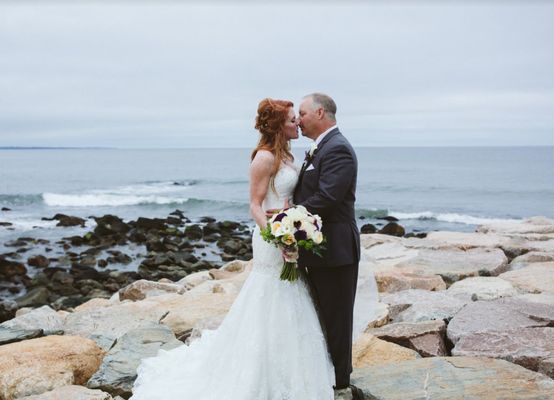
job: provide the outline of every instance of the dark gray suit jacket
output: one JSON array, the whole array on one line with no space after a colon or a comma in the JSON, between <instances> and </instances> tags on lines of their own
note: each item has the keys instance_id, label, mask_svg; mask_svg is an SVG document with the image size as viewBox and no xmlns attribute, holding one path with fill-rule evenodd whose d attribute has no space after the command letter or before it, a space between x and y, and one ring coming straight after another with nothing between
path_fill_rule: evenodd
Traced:
<instances>
[{"instance_id":1,"label":"dark gray suit jacket","mask_svg":"<svg viewBox=\"0 0 554 400\"><path fill-rule=\"evenodd\" d=\"M304 267L331 267L358 263L360 258L360 237L356 222L354 205L357 177L357 160L355 152L346 138L335 128L326 135L318 146L311 161L313 169L305 170L309 165L303 166L294 193L293 203L305 206L310 213L317 214L322 218L323 228L323 235L327 238L326 250L323 257L301 250L299 264Z\"/></svg>"}]
</instances>

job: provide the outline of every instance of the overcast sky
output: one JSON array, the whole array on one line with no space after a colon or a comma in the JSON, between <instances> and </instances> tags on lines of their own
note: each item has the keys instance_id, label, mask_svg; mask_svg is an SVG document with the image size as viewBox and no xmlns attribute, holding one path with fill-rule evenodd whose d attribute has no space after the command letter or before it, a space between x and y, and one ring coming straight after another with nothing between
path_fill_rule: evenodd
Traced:
<instances>
[{"instance_id":1,"label":"overcast sky","mask_svg":"<svg viewBox=\"0 0 554 400\"><path fill-rule=\"evenodd\" d=\"M52 2L0 2L0 146L55 146L176 147L252 147L258 138L253 126L258 101L265 97L291 99L297 107L302 96L317 90L333 95L338 105L338 122L343 132L355 146L554 145L554 6L547 2L447 2L375 2L370 4L330 2L281 2L277 5L257 5L251 2L182 3L157 1L136 3ZM305 138L298 145L307 145Z\"/></svg>"}]
</instances>

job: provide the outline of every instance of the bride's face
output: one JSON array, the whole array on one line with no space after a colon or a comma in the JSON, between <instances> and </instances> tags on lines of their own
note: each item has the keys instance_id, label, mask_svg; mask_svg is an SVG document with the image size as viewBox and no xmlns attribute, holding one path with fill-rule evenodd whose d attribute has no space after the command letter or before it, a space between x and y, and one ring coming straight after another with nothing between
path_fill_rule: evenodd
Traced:
<instances>
[{"instance_id":1,"label":"bride's face","mask_svg":"<svg viewBox=\"0 0 554 400\"><path fill-rule=\"evenodd\" d=\"M298 130L298 121L295 114L293 107L289 107L288 115L284 125L283 130L285 135L288 140L292 139L296 139L299 137Z\"/></svg>"}]
</instances>

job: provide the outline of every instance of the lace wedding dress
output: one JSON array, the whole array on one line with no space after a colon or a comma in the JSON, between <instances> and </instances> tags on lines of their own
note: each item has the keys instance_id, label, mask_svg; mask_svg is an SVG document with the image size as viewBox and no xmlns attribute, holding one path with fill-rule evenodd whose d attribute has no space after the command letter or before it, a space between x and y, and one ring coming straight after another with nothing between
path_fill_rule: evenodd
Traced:
<instances>
[{"instance_id":1,"label":"lace wedding dress","mask_svg":"<svg viewBox=\"0 0 554 400\"><path fill-rule=\"evenodd\" d=\"M184 345L169 351L160 350L156 357L144 359L138 369L138 377L134 384L132 400L333 400L334 371L320 324L306 283L301 279L292 283L279 279L283 261L279 250L262 239L257 226L253 234L253 269L223 322L217 330L203 332L202 337L188 345ZM298 176L297 169L288 165L283 165L275 176L275 192L270 188L262 206L266 209L283 207L285 198L291 198Z\"/></svg>"}]
</instances>

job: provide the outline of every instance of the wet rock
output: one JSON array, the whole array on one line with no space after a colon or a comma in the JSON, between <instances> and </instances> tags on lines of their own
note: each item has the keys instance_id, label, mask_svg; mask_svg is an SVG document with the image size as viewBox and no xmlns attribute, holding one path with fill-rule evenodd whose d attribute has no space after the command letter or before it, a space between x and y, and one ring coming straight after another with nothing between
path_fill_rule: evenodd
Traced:
<instances>
[{"instance_id":1,"label":"wet rock","mask_svg":"<svg viewBox=\"0 0 554 400\"><path fill-rule=\"evenodd\" d=\"M85 384L95 371L99 368L104 352L92 341L80 337L66 336L47 336L5 345L0 347L0 391L3 399L13 399L36 394L40 394L58 387L74 384L79 385Z\"/></svg>"},{"instance_id":2,"label":"wet rock","mask_svg":"<svg viewBox=\"0 0 554 400\"><path fill-rule=\"evenodd\" d=\"M86 385L90 388L103 390L113 395L119 395L127 399L132 393L132 387L137 375L136 371L138 366L143 358L155 356L160 349L167 350L183 345L183 343L176 339L173 333L168 327L161 325L152 325L141 327L129 331L119 338L106 355L99 370L92 376Z\"/></svg>"},{"instance_id":3,"label":"wet rock","mask_svg":"<svg viewBox=\"0 0 554 400\"><path fill-rule=\"evenodd\" d=\"M242 246L242 244L240 240L232 239L223 239L217 242L218 247L219 247L225 251L225 253L232 255L236 254L241 250Z\"/></svg>"},{"instance_id":4,"label":"wet rock","mask_svg":"<svg viewBox=\"0 0 554 400\"><path fill-rule=\"evenodd\" d=\"M119 251L110 251L108 252L112 255L105 260L109 263L117 263L126 265L132 262L132 258L128 255Z\"/></svg>"},{"instance_id":5,"label":"wet rock","mask_svg":"<svg viewBox=\"0 0 554 400\"><path fill-rule=\"evenodd\" d=\"M415 351L407 348L378 338L368 333L364 333L354 342L352 352L352 363L354 368L360 368L375 365L381 365L388 364L400 361L416 359L422 357Z\"/></svg>"},{"instance_id":6,"label":"wet rock","mask_svg":"<svg viewBox=\"0 0 554 400\"><path fill-rule=\"evenodd\" d=\"M120 235L126 234L130 229L129 225L123 222L123 220L116 216L112 215L105 215L102 217L94 217L97 224L94 230L94 233L99 236Z\"/></svg>"},{"instance_id":7,"label":"wet rock","mask_svg":"<svg viewBox=\"0 0 554 400\"><path fill-rule=\"evenodd\" d=\"M372 224L365 224L361 227L360 232L363 234L372 234L377 232L377 228Z\"/></svg>"},{"instance_id":8,"label":"wet rock","mask_svg":"<svg viewBox=\"0 0 554 400\"><path fill-rule=\"evenodd\" d=\"M48 299L50 295L50 291L44 287L38 287L31 290L24 295L17 298L15 300L19 308L20 307L33 307L40 306L48 304Z\"/></svg>"},{"instance_id":9,"label":"wet rock","mask_svg":"<svg viewBox=\"0 0 554 400\"><path fill-rule=\"evenodd\" d=\"M395 222L391 222L387 224L379 231L380 234L384 234L394 236L401 237L405 235L405 229L400 225Z\"/></svg>"},{"instance_id":10,"label":"wet rock","mask_svg":"<svg viewBox=\"0 0 554 400\"><path fill-rule=\"evenodd\" d=\"M2 211L11 211L11 209L6 207L2 207L1 210Z\"/></svg>"},{"instance_id":11,"label":"wet rock","mask_svg":"<svg viewBox=\"0 0 554 400\"><path fill-rule=\"evenodd\" d=\"M356 369L352 376L352 383L362 390L367 399L390 400L415 400L430 399L434 400L477 399L533 400L554 398L554 381L548 377L503 360L467 357L433 357L405 361Z\"/></svg>"},{"instance_id":12,"label":"wet rock","mask_svg":"<svg viewBox=\"0 0 554 400\"><path fill-rule=\"evenodd\" d=\"M108 261L106 260L100 259L102 260L98 260L97 263L98 267L104 268L107 267L108 263Z\"/></svg>"},{"instance_id":13,"label":"wet rock","mask_svg":"<svg viewBox=\"0 0 554 400\"><path fill-rule=\"evenodd\" d=\"M50 218L42 218L43 220L47 220L51 221L53 220L57 220L58 222L56 226L65 227L78 226L85 227L85 223L86 221L82 218L77 217L73 216L69 216L64 214L59 214L59 213Z\"/></svg>"},{"instance_id":14,"label":"wet rock","mask_svg":"<svg viewBox=\"0 0 554 400\"><path fill-rule=\"evenodd\" d=\"M477 332L463 336L452 350L452 355L459 356L469 356L482 357L501 358L517 364L534 371L539 371L539 367L542 361L554 357L554 327L525 327L505 331ZM549 377L554 378L553 374Z\"/></svg>"},{"instance_id":15,"label":"wet rock","mask_svg":"<svg viewBox=\"0 0 554 400\"><path fill-rule=\"evenodd\" d=\"M169 216L169 217L166 218L165 222L170 225L174 225L179 226L183 224L183 221L179 218Z\"/></svg>"},{"instance_id":16,"label":"wet rock","mask_svg":"<svg viewBox=\"0 0 554 400\"><path fill-rule=\"evenodd\" d=\"M183 294L186 290L185 286L171 283L163 283L144 280L139 280L132 283L119 291L119 298L122 302L124 300L129 300L133 301L142 300L146 298L170 293Z\"/></svg>"},{"instance_id":17,"label":"wet rock","mask_svg":"<svg viewBox=\"0 0 554 400\"><path fill-rule=\"evenodd\" d=\"M116 400L111 395L100 390L89 389L85 387L76 385L65 386L59 387L51 391L45 392L39 395L26 396L18 399L21 400Z\"/></svg>"},{"instance_id":18,"label":"wet rock","mask_svg":"<svg viewBox=\"0 0 554 400\"><path fill-rule=\"evenodd\" d=\"M136 222L135 226L140 229L149 230L162 230L166 229L166 220L158 218L149 218L139 217Z\"/></svg>"},{"instance_id":19,"label":"wet rock","mask_svg":"<svg viewBox=\"0 0 554 400\"><path fill-rule=\"evenodd\" d=\"M178 209L176 209L176 210L168 214L171 216L175 216L181 219L187 218L186 217L183 211Z\"/></svg>"},{"instance_id":20,"label":"wet rock","mask_svg":"<svg viewBox=\"0 0 554 400\"><path fill-rule=\"evenodd\" d=\"M105 273L101 273L94 268L85 265L74 263L76 264L72 264L72 267L70 271L71 275L74 277L75 281L86 279L89 279L97 281L101 281L105 278Z\"/></svg>"},{"instance_id":21,"label":"wet rock","mask_svg":"<svg viewBox=\"0 0 554 400\"><path fill-rule=\"evenodd\" d=\"M16 302L9 300L2 300L4 301L0 301L0 322L1 322L14 318L16 312L18 308L18 306Z\"/></svg>"},{"instance_id":22,"label":"wet rock","mask_svg":"<svg viewBox=\"0 0 554 400\"><path fill-rule=\"evenodd\" d=\"M203 231L201 227L198 225L190 225L185 228L185 232L184 233L187 238L194 240L198 240L202 239L203 235Z\"/></svg>"},{"instance_id":23,"label":"wet rock","mask_svg":"<svg viewBox=\"0 0 554 400\"><path fill-rule=\"evenodd\" d=\"M442 321L430 321L414 323L409 323L405 322L389 324L379 328L367 329L366 332L380 339L385 340L416 351L423 357L442 356L447 355L446 345L444 339L445 338L446 324Z\"/></svg>"},{"instance_id":24,"label":"wet rock","mask_svg":"<svg viewBox=\"0 0 554 400\"><path fill-rule=\"evenodd\" d=\"M15 281L13 280L19 278L17 277L25 276L27 272L27 268L21 263L13 261L8 260L4 258L0 258L0 280Z\"/></svg>"},{"instance_id":25,"label":"wet rock","mask_svg":"<svg viewBox=\"0 0 554 400\"><path fill-rule=\"evenodd\" d=\"M13 226L13 224L9 222L0 222L0 226L5 227Z\"/></svg>"},{"instance_id":26,"label":"wet rock","mask_svg":"<svg viewBox=\"0 0 554 400\"><path fill-rule=\"evenodd\" d=\"M208 216L205 216L200 218L200 222L205 223L211 223L216 221L216 219Z\"/></svg>"}]
</instances>

